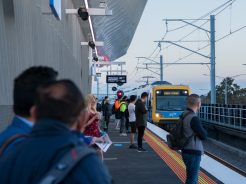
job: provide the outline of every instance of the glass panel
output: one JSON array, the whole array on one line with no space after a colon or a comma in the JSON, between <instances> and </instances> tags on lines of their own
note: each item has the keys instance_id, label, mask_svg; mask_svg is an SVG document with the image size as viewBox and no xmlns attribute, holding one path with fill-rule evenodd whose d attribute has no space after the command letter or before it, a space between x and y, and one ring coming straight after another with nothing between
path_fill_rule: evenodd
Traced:
<instances>
[{"instance_id":1,"label":"glass panel","mask_svg":"<svg viewBox=\"0 0 246 184\"><path fill-rule=\"evenodd\" d=\"M156 103L156 108L157 110L168 111L181 111L185 110L186 106L186 96L157 96Z\"/></svg>"}]
</instances>

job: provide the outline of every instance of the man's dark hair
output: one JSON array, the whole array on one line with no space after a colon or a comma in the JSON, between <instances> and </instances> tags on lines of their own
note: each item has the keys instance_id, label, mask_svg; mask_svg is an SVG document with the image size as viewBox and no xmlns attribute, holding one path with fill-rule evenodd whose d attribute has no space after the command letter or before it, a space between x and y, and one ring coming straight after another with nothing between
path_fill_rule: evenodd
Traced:
<instances>
[{"instance_id":1,"label":"man's dark hair","mask_svg":"<svg viewBox=\"0 0 246 184\"><path fill-rule=\"evenodd\" d=\"M136 100L137 96L135 95L131 95L130 98L130 102L134 102Z\"/></svg>"},{"instance_id":2,"label":"man's dark hair","mask_svg":"<svg viewBox=\"0 0 246 184\"><path fill-rule=\"evenodd\" d=\"M30 110L34 103L37 90L37 88L46 83L56 80L58 73L57 71L56 71L52 68L44 66L35 66L29 68L21 73L14 81L14 89L13 93L14 105L14 110L15 114L26 117L31 115L30 114Z\"/></svg>"},{"instance_id":3,"label":"man's dark hair","mask_svg":"<svg viewBox=\"0 0 246 184\"><path fill-rule=\"evenodd\" d=\"M126 101L127 100L127 96L125 96L121 99L124 101Z\"/></svg>"},{"instance_id":4,"label":"man's dark hair","mask_svg":"<svg viewBox=\"0 0 246 184\"><path fill-rule=\"evenodd\" d=\"M105 98L105 100L108 99L108 96L105 96L104 100Z\"/></svg>"},{"instance_id":5,"label":"man's dark hair","mask_svg":"<svg viewBox=\"0 0 246 184\"><path fill-rule=\"evenodd\" d=\"M79 89L72 81L68 80L58 80L60 81L55 81L43 86L38 90L36 102L37 112L37 119L49 118L61 121L67 124L70 126L77 120L81 112L85 107L85 101L83 96Z\"/></svg>"},{"instance_id":6,"label":"man's dark hair","mask_svg":"<svg viewBox=\"0 0 246 184\"><path fill-rule=\"evenodd\" d=\"M188 96L187 99L187 105L190 107L196 106L199 102L201 102L200 96L196 94L192 94Z\"/></svg>"},{"instance_id":7,"label":"man's dark hair","mask_svg":"<svg viewBox=\"0 0 246 184\"><path fill-rule=\"evenodd\" d=\"M141 95L141 99L142 98L148 97L148 93L147 92L143 92Z\"/></svg>"}]
</instances>

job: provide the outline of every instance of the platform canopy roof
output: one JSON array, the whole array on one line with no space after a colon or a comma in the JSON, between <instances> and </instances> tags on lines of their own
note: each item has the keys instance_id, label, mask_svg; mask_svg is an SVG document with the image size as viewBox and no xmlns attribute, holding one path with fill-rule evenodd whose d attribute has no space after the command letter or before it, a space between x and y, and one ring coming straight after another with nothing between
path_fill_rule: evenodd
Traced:
<instances>
[{"instance_id":1,"label":"platform canopy roof","mask_svg":"<svg viewBox=\"0 0 246 184\"><path fill-rule=\"evenodd\" d=\"M147 0L88 0L89 6L91 8L100 8L100 2L105 2L107 5L107 9L112 10L113 16L92 16L92 23L94 31L96 41L104 41L104 47L97 47L98 55L100 56L104 56L106 60L113 61L126 54L132 40L137 27L145 7Z\"/></svg>"}]
</instances>

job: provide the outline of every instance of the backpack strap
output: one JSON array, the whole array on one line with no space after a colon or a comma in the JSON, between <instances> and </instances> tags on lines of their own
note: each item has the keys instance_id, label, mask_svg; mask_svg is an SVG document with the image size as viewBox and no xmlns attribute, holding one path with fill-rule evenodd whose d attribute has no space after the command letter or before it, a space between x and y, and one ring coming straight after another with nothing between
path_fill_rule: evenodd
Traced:
<instances>
[{"instance_id":1,"label":"backpack strap","mask_svg":"<svg viewBox=\"0 0 246 184\"><path fill-rule=\"evenodd\" d=\"M7 148L7 147L18 139L20 138L24 138L28 137L28 134L18 134L14 135L8 138L0 148L0 156L2 156L4 152Z\"/></svg>"},{"instance_id":2,"label":"backpack strap","mask_svg":"<svg viewBox=\"0 0 246 184\"><path fill-rule=\"evenodd\" d=\"M184 112L181 117L182 121L183 120L189 115L195 113L191 111L188 112L184 114Z\"/></svg>"},{"instance_id":3,"label":"backpack strap","mask_svg":"<svg viewBox=\"0 0 246 184\"><path fill-rule=\"evenodd\" d=\"M182 118L182 121L187 117L192 114L194 114L194 112L191 111L187 112L187 113L182 115L181 120ZM192 132L191 136L187 137L190 139L194 136L196 135L193 133ZM182 125L182 129L184 125L184 124L183 122ZM189 123L190 123L190 122L189 121Z\"/></svg>"},{"instance_id":4,"label":"backpack strap","mask_svg":"<svg viewBox=\"0 0 246 184\"><path fill-rule=\"evenodd\" d=\"M44 177L39 184L57 184L64 180L64 179L68 174L76 165L77 163L87 156L95 153L96 152L92 150L87 148L88 147L77 146L73 148L60 159L58 163L53 166Z\"/></svg>"}]
</instances>

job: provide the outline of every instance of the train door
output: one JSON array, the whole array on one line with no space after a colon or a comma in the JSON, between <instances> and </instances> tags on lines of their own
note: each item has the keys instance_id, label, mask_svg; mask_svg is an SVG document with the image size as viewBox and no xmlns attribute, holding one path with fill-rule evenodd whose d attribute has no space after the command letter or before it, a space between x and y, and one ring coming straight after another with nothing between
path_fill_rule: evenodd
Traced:
<instances>
[{"instance_id":1,"label":"train door","mask_svg":"<svg viewBox=\"0 0 246 184\"><path fill-rule=\"evenodd\" d=\"M152 94L150 90L148 97L147 103L148 113L148 118L149 122L152 122Z\"/></svg>"}]
</instances>

